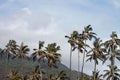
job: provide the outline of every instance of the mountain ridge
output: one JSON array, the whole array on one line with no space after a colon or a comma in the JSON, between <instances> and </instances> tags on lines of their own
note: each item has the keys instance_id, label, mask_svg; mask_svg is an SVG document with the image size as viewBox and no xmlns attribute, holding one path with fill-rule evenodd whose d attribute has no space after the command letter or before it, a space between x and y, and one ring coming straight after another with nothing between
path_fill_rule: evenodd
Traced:
<instances>
[{"instance_id":1,"label":"mountain ridge","mask_svg":"<svg viewBox=\"0 0 120 80\"><path fill-rule=\"evenodd\" d=\"M7 77L7 76L11 70L16 70L23 74L30 74L31 71L32 73L32 71L36 65L39 65L39 62L35 61L34 63L31 58L31 60L30 60L15 58L17 59L11 59L7 60L5 57L1 57L0 60L0 80L8 80ZM40 62L42 63L40 63L41 65L41 69L46 73L45 76L47 76L51 74L51 71L54 76L60 72L61 71L65 71L65 72L69 78L69 68L60 62L61 63L57 63L58 68L52 68L54 67L50 68L47 64L47 63ZM72 70L72 80L77 80L77 76L78 72L74 70ZM89 76L85 74L85 76L89 77Z\"/></svg>"}]
</instances>

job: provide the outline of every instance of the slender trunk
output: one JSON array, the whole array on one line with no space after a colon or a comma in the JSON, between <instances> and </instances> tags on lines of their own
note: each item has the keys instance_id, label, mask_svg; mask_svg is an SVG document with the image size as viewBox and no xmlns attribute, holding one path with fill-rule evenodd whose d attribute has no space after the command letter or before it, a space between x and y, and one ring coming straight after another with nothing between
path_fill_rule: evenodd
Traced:
<instances>
[{"instance_id":1,"label":"slender trunk","mask_svg":"<svg viewBox=\"0 0 120 80\"><path fill-rule=\"evenodd\" d=\"M85 51L86 50L84 50L82 63L82 67L81 74L82 72L81 76L82 80L83 80L83 75L84 67L85 55ZM86 40L85 39L85 44L86 44ZM86 47L85 45L85 49L86 49Z\"/></svg>"},{"instance_id":2,"label":"slender trunk","mask_svg":"<svg viewBox=\"0 0 120 80\"><path fill-rule=\"evenodd\" d=\"M9 61L7 58L6 63L6 69L8 72Z\"/></svg>"},{"instance_id":3,"label":"slender trunk","mask_svg":"<svg viewBox=\"0 0 120 80\"><path fill-rule=\"evenodd\" d=\"M78 80L80 80L80 53L78 49Z\"/></svg>"},{"instance_id":4,"label":"slender trunk","mask_svg":"<svg viewBox=\"0 0 120 80\"><path fill-rule=\"evenodd\" d=\"M112 55L114 55L114 53L110 56L112 56L111 58L111 62L112 72L112 80L114 80L114 70L115 64L114 66L115 61L115 57L113 56Z\"/></svg>"},{"instance_id":5,"label":"slender trunk","mask_svg":"<svg viewBox=\"0 0 120 80\"><path fill-rule=\"evenodd\" d=\"M42 73L40 64L39 64L40 76L40 80L42 80Z\"/></svg>"},{"instance_id":6,"label":"slender trunk","mask_svg":"<svg viewBox=\"0 0 120 80\"><path fill-rule=\"evenodd\" d=\"M7 57L6 64L6 69L8 72L9 60L9 53L7 53Z\"/></svg>"},{"instance_id":7,"label":"slender trunk","mask_svg":"<svg viewBox=\"0 0 120 80\"><path fill-rule=\"evenodd\" d=\"M96 80L96 60L94 60L94 74L93 75L94 79L92 80Z\"/></svg>"},{"instance_id":8,"label":"slender trunk","mask_svg":"<svg viewBox=\"0 0 120 80\"><path fill-rule=\"evenodd\" d=\"M72 47L71 45L70 52L70 63L69 68L70 66L70 72L69 76L70 80L72 80L71 77L72 76L71 72L72 70L71 69L72 59L71 61L72 57Z\"/></svg>"},{"instance_id":9,"label":"slender trunk","mask_svg":"<svg viewBox=\"0 0 120 80\"><path fill-rule=\"evenodd\" d=\"M46 68L47 72L47 78L49 76L48 72L49 66L47 70Z\"/></svg>"}]
</instances>

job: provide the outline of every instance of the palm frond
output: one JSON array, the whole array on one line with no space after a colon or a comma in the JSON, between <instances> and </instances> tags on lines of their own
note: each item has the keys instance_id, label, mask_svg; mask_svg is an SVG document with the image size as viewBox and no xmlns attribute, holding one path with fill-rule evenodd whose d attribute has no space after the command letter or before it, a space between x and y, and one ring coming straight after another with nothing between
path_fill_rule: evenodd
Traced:
<instances>
[{"instance_id":1,"label":"palm frond","mask_svg":"<svg viewBox=\"0 0 120 80\"><path fill-rule=\"evenodd\" d=\"M116 60L117 58L120 62L120 57L116 57Z\"/></svg>"}]
</instances>

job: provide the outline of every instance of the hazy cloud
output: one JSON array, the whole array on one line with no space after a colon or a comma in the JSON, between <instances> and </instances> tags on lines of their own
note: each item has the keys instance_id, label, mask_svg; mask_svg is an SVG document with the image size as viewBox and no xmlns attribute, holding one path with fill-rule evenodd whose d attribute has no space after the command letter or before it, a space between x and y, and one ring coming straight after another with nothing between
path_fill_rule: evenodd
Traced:
<instances>
[{"instance_id":1,"label":"hazy cloud","mask_svg":"<svg viewBox=\"0 0 120 80\"><path fill-rule=\"evenodd\" d=\"M115 8L119 9L120 7L120 0L112 0L112 3Z\"/></svg>"},{"instance_id":2,"label":"hazy cloud","mask_svg":"<svg viewBox=\"0 0 120 80\"><path fill-rule=\"evenodd\" d=\"M38 37L46 36L55 35L56 33L59 29L57 27L56 22L55 24L54 19L51 19L53 18L45 14L33 14L33 12L28 8L21 8L21 9L14 12L14 14L6 16L0 16L0 28L1 34L0 34L2 38L3 42L5 40L13 39L21 41L30 41L34 40L31 38L33 38L38 41L39 39L43 39ZM5 41L4 43L6 43Z\"/></svg>"}]
</instances>

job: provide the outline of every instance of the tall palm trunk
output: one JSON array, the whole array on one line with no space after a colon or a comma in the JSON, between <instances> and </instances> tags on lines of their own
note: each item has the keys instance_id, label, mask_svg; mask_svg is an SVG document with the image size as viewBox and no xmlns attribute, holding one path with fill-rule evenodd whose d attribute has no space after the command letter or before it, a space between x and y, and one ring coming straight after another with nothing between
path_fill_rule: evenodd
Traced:
<instances>
[{"instance_id":1,"label":"tall palm trunk","mask_svg":"<svg viewBox=\"0 0 120 80\"><path fill-rule=\"evenodd\" d=\"M114 80L114 68L115 64L114 66L115 61L115 57L113 56L112 56L113 55L115 54L113 52L112 54L111 56L113 57L111 57L111 61L112 73L112 80Z\"/></svg>"},{"instance_id":2,"label":"tall palm trunk","mask_svg":"<svg viewBox=\"0 0 120 80\"><path fill-rule=\"evenodd\" d=\"M6 66L6 70L8 70L9 62L10 58L9 60L9 54L5 55L7 56L6 64L5 68Z\"/></svg>"},{"instance_id":3,"label":"tall palm trunk","mask_svg":"<svg viewBox=\"0 0 120 80\"><path fill-rule=\"evenodd\" d=\"M71 70L72 58L72 47L71 45L70 52L70 75L69 73L70 80L71 80L71 75L72 77L71 71L73 70Z\"/></svg>"},{"instance_id":4,"label":"tall palm trunk","mask_svg":"<svg viewBox=\"0 0 120 80\"><path fill-rule=\"evenodd\" d=\"M39 64L40 76L40 80L42 80L42 73L40 64Z\"/></svg>"},{"instance_id":5,"label":"tall palm trunk","mask_svg":"<svg viewBox=\"0 0 120 80\"><path fill-rule=\"evenodd\" d=\"M78 80L80 80L80 51L78 49Z\"/></svg>"},{"instance_id":6,"label":"tall palm trunk","mask_svg":"<svg viewBox=\"0 0 120 80\"><path fill-rule=\"evenodd\" d=\"M81 77L82 80L83 80L83 74L84 68L85 56L85 51L86 50L84 50L82 63L82 67L81 74L82 72ZM85 39L85 44L86 44L86 40ZM86 49L86 47L85 45L85 49Z\"/></svg>"},{"instance_id":7,"label":"tall palm trunk","mask_svg":"<svg viewBox=\"0 0 120 80\"><path fill-rule=\"evenodd\" d=\"M94 69L93 80L96 80L96 66L97 64L95 59L94 62Z\"/></svg>"}]
</instances>

